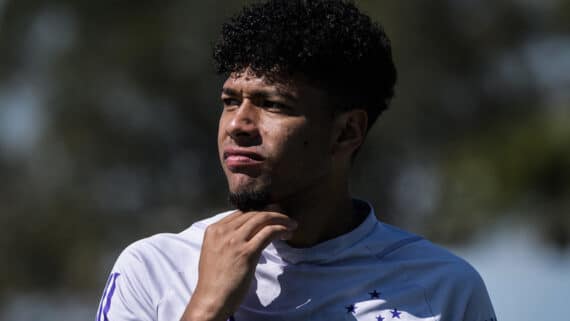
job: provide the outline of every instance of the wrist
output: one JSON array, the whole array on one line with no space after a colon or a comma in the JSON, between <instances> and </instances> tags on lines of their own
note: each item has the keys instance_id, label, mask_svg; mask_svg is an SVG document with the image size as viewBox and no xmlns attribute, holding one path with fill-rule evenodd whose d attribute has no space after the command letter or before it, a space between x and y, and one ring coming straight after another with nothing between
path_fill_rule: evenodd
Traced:
<instances>
[{"instance_id":1,"label":"wrist","mask_svg":"<svg viewBox=\"0 0 570 321\"><path fill-rule=\"evenodd\" d=\"M219 302L216 302L202 298L194 294L187 306L185 311L180 321L227 321L229 317L230 313L223 311L224 305L220 305Z\"/></svg>"}]
</instances>

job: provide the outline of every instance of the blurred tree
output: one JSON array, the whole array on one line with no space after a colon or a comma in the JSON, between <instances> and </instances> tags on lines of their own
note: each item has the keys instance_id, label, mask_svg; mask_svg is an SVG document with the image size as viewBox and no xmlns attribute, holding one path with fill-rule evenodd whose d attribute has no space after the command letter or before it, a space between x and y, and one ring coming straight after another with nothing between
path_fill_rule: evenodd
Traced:
<instances>
[{"instance_id":1,"label":"blurred tree","mask_svg":"<svg viewBox=\"0 0 570 321\"><path fill-rule=\"evenodd\" d=\"M89 292L95 298L102 284L101 271L108 269L118 252L133 240L158 232L182 230L192 222L225 208L225 181L218 164L215 140L219 113L219 88L223 79L215 75L210 59L211 46L223 20L240 9L244 1L126 1L14 0L0 2L0 224L4 229L0 236L0 296L14 290L58 289ZM517 215L537 223L547 240L563 249L570 243L570 77L570 9L567 1L530 2L520 1L421 1L357 1L361 7L382 23L393 40L395 59L400 73L394 105L379 119L354 167L353 186L356 194L373 201L383 219L425 234L437 241L465 241L503 215Z\"/></svg>"}]
</instances>

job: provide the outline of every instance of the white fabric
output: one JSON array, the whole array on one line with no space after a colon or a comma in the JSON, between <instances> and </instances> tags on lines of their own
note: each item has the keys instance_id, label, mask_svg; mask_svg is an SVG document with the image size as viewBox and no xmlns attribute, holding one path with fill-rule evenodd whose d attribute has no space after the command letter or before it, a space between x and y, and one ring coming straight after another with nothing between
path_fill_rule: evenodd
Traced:
<instances>
[{"instance_id":1,"label":"white fabric","mask_svg":"<svg viewBox=\"0 0 570 321\"><path fill-rule=\"evenodd\" d=\"M234 317L235 321L300 320L355 320L384 321L395 320L466 321L495 321L496 317L483 281L475 270L463 260L422 238L378 221L372 209L364 222L351 232L308 249L291 248L285 242L275 241L263 251L249 293ZM199 255L205 228L231 212L226 212L196 223L180 234L159 234L136 242L125 249L116 262L106 286L97 315L97 321L179 321L197 283Z\"/></svg>"}]
</instances>

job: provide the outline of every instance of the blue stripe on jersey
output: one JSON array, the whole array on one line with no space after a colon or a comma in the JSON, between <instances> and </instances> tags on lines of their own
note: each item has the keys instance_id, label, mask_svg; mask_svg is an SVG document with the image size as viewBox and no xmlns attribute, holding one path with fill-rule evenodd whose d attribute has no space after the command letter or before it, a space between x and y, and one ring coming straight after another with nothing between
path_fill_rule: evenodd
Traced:
<instances>
[{"instance_id":1,"label":"blue stripe on jersey","mask_svg":"<svg viewBox=\"0 0 570 321\"><path fill-rule=\"evenodd\" d=\"M104 321L108 321L108 317L107 315L110 308L112 298L114 294L116 285L116 280L120 273L116 272L110 275L104 290L102 299L101 300L96 319L96 321L102 321L101 319L102 315Z\"/></svg>"},{"instance_id":2,"label":"blue stripe on jersey","mask_svg":"<svg viewBox=\"0 0 570 321\"><path fill-rule=\"evenodd\" d=\"M108 289L108 287L113 277L112 278L112 273L108 278L108 279L105 286L99 306L95 321L100 321L101 312L102 312L103 303L106 297Z\"/></svg>"}]
</instances>

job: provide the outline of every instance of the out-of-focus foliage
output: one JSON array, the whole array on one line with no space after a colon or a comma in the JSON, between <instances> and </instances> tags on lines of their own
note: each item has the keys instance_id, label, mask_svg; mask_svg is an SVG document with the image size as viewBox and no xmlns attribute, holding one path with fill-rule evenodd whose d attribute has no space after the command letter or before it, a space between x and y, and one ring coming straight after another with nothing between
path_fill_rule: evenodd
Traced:
<instances>
[{"instance_id":1,"label":"out-of-focus foliage","mask_svg":"<svg viewBox=\"0 0 570 321\"><path fill-rule=\"evenodd\" d=\"M221 78L216 76L209 57L222 21L240 8L244 1L173 1L0 0L0 227L0 298L11 291L59 290L91 293L95 298L117 253L131 241L162 231L180 231L193 222L225 208L225 181L217 160L216 137ZM392 39L400 79L392 106L377 122L355 164L353 184L354 194L372 200L382 218L441 242L464 242L503 216L518 216L540 227L546 240L563 249L570 244L570 2L562 0L424 1L357 1L360 7L382 23Z\"/></svg>"}]
</instances>

